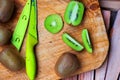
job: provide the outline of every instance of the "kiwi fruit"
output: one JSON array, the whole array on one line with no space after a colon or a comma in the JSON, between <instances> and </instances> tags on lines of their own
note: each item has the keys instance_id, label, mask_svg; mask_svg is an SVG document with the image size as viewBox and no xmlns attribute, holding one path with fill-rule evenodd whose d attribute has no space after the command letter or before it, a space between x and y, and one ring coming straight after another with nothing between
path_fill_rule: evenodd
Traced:
<instances>
[{"instance_id":1,"label":"kiwi fruit","mask_svg":"<svg viewBox=\"0 0 120 80\"><path fill-rule=\"evenodd\" d=\"M6 47L1 51L0 56L0 62L7 68L12 71L17 71L23 68L25 64L24 60L20 55L19 51L13 46L8 46Z\"/></svg>"},{"instance_id":2,"label":"kiwi fruit","mask_svg":"<svg viewBox=\"0 0 120 80\"><path fill-rule=\"evenodd\" d=\"M14 1L12 0L0 0L0 22L7 22L11 17L14 10Z\"/></svg>"},{"instance_id":3,"label":"kiwi fruit","mask_svg":"<svg viewBox=\"0 0 120 80\"><path fill-rule=\"evenodd\" d=\"M61 16L60 16L57 14L52 14L48 16L47 16L44 22L44 25L48 32L49 31L51 33L55 34L59 32L60 32L63 27L63 22Z\"/></svg>"},{"instance_id":4,"label":"kiwi fruit","mask_svg":"<svg viewBox=\"0 0 120 80\"><path fill-rule=\"evenodd\" d=\"M83 17L84 11L84 6L82 2L74 1L70 1L69 4L68 4L64 14L64 19L66 23L71 25L74 26L78 26L81 22Z\"/></svg>"},{"instance_id":5,"label":"kiwi fruit","mask_svg":"<svg viewBox=\"0 0 120 80\"><path fill-rule=\"evenodd\" d=\"M70 76L79 68L80 64L78 59L77 56L68 52L67 52L65 53L64 53L61 55L56 63L55 67L55 71L58 76L62 77L66 77Z\"/></svg>"},{"instance_id":6,"label":"kiwi fruit","mask_svg":"<svg viewBox=\"0 0 120 80\"><path fill-rule=\"evenodd\" d=\"M11 31L7 29L2 27L1 25L0 27L0 46L3 45L7 44L10 40L12 33Z\"/></svg>"},{"instance_id":7,"label":"kiwi fruit","mask_svg":"<svg viewBox=\"0 0 120 80\"><path fill-rule=\"evenodd\" d=\"M90 53L92 53L93 52L92 45L90 40L89 33L87 29L83 29L82 32L82 40L84 44L85 49Z\"/></svg>"},{"instance_id":8,"label":"kiwi fruit","mask_svg":"<svg viewBox=\"0 0 120 80\"><path fill-rule=\"evenodd\" d=\"M62 36L62 40L70 47L74 50L77 51L82 51L84 48L81 44L72 37L67 33L64 33Z\"/></svg>"}]
</instances>

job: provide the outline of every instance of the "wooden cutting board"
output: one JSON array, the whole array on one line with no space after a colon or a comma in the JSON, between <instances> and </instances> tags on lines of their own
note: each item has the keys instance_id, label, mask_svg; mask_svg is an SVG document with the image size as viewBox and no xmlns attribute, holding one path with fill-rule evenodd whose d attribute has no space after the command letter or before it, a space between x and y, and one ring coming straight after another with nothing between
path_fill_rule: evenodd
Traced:
<instances>
[{"instance_id":1,"label":"wooden cutting board","mask_svg":"<svg viewBox=\"0 0 120 80\"><path fill-rule=\"evenodd\" d=\"M107 55L109 44L106 32L105 27L101 13L98 1L96 0L81 0L84 4L86 9L82 23L82 24L77 27L71 27L71 26L64 23L64 27L62 31L60 33L56 34L52 34L47 31L44 27L44 21L47 16L51 14L58 14L62 16L63 17L64 16L64 12L67 5L70 1L71 0L38 0L38 27L39 43L36 47L36 54L38 65L38 73L36 79L37 80L56 80L61 78L55 74L54 67L56 62L60 55L61 55L65 52L70 52L75 53L78 57L81 64L80 68L74 75L89 71L100 67L104 61ZM61 35L64 33L62 32L66 32L68 33L76 39L82 44L84 44L83 43L81 39L81 32L83 28L87 28L89 31L90 35L94 50L93 54L89 54L86 50L84 50L80 52L76 52L66 45L62 40ZM0 64L0 80L28 80L28 78L25 72L25 69L22 70L17 72L12 72L10 71ZM4 24L1 23L0 25L2 25L14 31L14 29L18 20L20 14L26 2L26 0L15 0L15 5L16 5L14 13L11 20L8 23ZM21 51L21 55L25 58L25 45L26 41L25 40Z\"/></svg>"}]
</instances>

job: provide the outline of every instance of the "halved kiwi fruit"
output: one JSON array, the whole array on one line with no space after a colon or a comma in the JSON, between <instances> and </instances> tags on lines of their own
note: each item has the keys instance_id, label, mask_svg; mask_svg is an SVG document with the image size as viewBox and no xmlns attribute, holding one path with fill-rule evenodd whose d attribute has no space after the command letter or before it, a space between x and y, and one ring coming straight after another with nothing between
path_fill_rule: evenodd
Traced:
<instances>
[{"instance_id":1,"label":"halved kiwi fruit","mask_svg":"<svg viewBox=\"0 0 120 80\"><path fill-rule=\"evenodd\" d=\"M45 27L49 32L54 34L60 32L63 27L63 22L61 16L60 16L57 14L52 14L48 16L47 16L44 22L44 25Z\"/></svg>"},{"instance_id":2,"label":"halved kiwi fruit","mask_svg":"<svg viewBox=\"0 0 120 80\"><path fill-rule=\"evenodd\" d=\"M64 16L65 22L68 24L70 24L74 26L78 26L81 22L83 17L84 11L84 7L83 3L76 1L71 1L68 5L65 11Z\"/></svg>"},{"instance_id":3,"label":"halved kiwi fruit","mask_svg":"<svg viewBox=\"0 0 120 80\"><path fill-rule=\"evenodd\" d=\"M84 49L84 47L77 41L68 34L66 33L65 32L62 36L63 41L70 47L74 50L76 51L80 51Z\"/></svg>"},{"instance_id":4,"label":"halved kiwi fruit","mask_svg":"<svg viewBox=\"0 0 120 80\"><path fill-rule=\"evenodd\" d=\"M92 53L93 52L91 43L88 31L87 29L83 29L82 34L82 38L84 45L84 46L89 53Z\"/></svg>"}]
</instances>

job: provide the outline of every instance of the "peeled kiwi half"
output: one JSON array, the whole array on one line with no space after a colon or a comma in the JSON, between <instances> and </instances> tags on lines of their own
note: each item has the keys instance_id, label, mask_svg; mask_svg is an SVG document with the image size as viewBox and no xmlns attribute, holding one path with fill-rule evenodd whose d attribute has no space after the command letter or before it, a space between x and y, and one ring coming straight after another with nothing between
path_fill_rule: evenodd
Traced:
<instances>
[{"instance_id":1,"label":"peeled kiwi half","mask_svg":"<svg viewBox=\"0 0 120 80\"><path fill-rule=\"evenodd\" d=\"M66 9L64 14L64 18L66 23L71 25L74 26L78 26L81 22L83 17L84 11L84 6L82 2L74 1L70 1Z\"/></svg>"},{"instance_id":2,"label":"peeled kiwi half","mask_svg":"<svg viewBox=\"0 0 120 80\"><path fill-rule=\"evenodd\" d=\"M25 64L24 60L20 55L20 54L17 49L13 46L6 46L8 47L4 48L0 54L0 62L7 68L12 71L17 71L23 68Z\"/></svg>"},{"instance_id":3,"label":"peeled kiwi half","mask_svg":"<svg viewBox=\"0 0 120 80\"><path fill-rule=\"evenodd\" d=\"M0 0L0 22L6 22L11 18L14 8L14 1L12 0Z\"/></svg>"},{"instance_id":4,"label":"peeled kiwi half","mask_svg":"<svg viewBox=\"0 0 120 80\"><path fill-rule=\"evenodd\" d=\"M58 61L56 62L55 69L57 75L61 77L67 77L74 73L79 67L79 61L76 55L72 54L68 52L66 53L65 53L59 57Z\"/></svg>"}]
</instances>

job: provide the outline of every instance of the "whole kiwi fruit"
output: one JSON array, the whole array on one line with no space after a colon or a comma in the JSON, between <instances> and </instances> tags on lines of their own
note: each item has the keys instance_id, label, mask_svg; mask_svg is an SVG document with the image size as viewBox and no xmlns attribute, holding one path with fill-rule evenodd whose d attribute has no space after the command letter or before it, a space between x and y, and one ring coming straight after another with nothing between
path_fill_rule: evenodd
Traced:
<instances>
[{"instance_id":1,"label":"whole kiwi fruit","mask_svg":"<svg viewBox=\"0 0 120 80\"><path fill-rule=\"evenodd\" d=\"M56 63L55 68L56 74L61 77L67 77L72 75L70 74L72 74L78 69L80 64L79 65L79 61L76 55L72 54L68 52L64 53L61 55Z\"/></svg>"},{"instance_id":2,"label":"whole kiwi fruit","mask_svg":"<svg viewBox=\"0 0 120 80\"><path fill-rule=\"evenodd\" d=\"M14 1L12 0L0 0L0 22L6 22L11 18L14 8Z\"/></svg>"},{"instance_id":3,"label":"whole kiwi fruit","mask_svg":"<svg viewBox=\"0 0 120 80\"><path fill-rule=\"evenodd\" d=\"M0 26L0 46L3 45L7 44L10 40L12 33L11 31L5 28Z\"/></svg>"},{"instance_id":4,"label":"whole kiwi fruit","mask_svg":"<svg viewBox=\"0 0 120 80\"><path fill-rule=\"evenodd\" d=\"M13 46L8 46L4 48L0 54L0 62L7 68L12 71L17 71L23 68L25 64L24 59L23 59L21 55L20 57L20 54L17 49Z\"/></svg>"}]
</instances>

